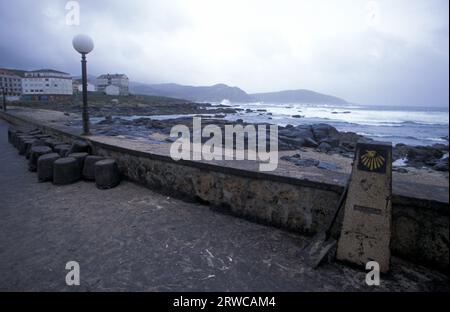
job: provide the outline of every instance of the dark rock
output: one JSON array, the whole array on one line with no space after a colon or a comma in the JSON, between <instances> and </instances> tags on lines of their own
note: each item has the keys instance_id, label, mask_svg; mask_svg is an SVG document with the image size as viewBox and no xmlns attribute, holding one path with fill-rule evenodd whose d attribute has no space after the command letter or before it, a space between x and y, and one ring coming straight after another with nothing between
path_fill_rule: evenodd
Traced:
<instances>
[{"instance_id":1,"label":"dark rock","mask_svg":"<svg viewBox=\"0 0 450 312\"><path fill-rule=\"evenodd\" d=\"M39 157L45 154L48 154L52 152L51 148L50 148L46 146L33 146L31 148L28 166L28 170L34 173L37 169L37 161Z\"/></svg>"},{"instance_id":2,"label":"dark rock","mask_svg":"<svg viewBox=\"0 0 450 312\"><path fill-rule=\"evenodd\" d=\"M449 157L445 157L445 158L438 160L434 166L432 167L434 170L441 171L449 171Z\"/></svg>"},{"instance_id":3,"label":"dark rock","mask_svg":"<svg viewBox=\"0 0 450 312\"><path fill-rule=\"evenodd\" d=\"M354 151L356 147L356 142L355 142L343 141L345 142L341 142L342 149L343 147L347 152L350 151Z\"/></svg>"},{"instance_id":4,"label":"dark rock","mask_svg":"<svg viewBox=\"0 0 450 312\"><path fill-rule=\"evenodd\" d=\"M411 147L408 151L407 153L408 163L425 163L428 161L436 160L441 159L444 153L441 150L433 148L434 147L424 146L418 146L414 147Z\"/></svg>"},{"instance_id":5,"label":"dark rock","mask_svg":"<svg viewBox=\"0 0 450 312\"><path fill-rule=\"evenodd\" d=\"M333 163L331 163L320 161L318 165L317 166L318 168L323 169L334 171L332 170L338 170L343 169L337 165Z\"/></svg>"},{"instance_id":6,"label":"dark rock","mask_svg":"<svg viewBox=\"0 0 450 312\"><path fill-rule=\"evenodd\" d=\"M408 173L408 170L404 168L400 167L393 167L392 170L400 173Z\"/></svg>"},{"instance_id":7,"label":"dark rock","mask_svg":"<svg viewBox=\"0 0 450 312\"><path fill-rule=\"evenodd\" d=\"M340 142L339 139L333 137L330 137L323 139L319 142L323 143L327 143L333 148L338 147Z\"/></svg>"},{"instance_id":8,"label":"dark rock","mask_svg":"<svg viewBox=\"0 0 450 312\"><path fill-rule=\"evenodd\" d=\"M79 180L80 176L78 164L76 159L72 157L63 157L65 158L60 158L54 161L53 166L53 183L56 185L65 185L73 183Z\"/></svg>"},{"instance_id":9,"label":"dark rock","mask_svg":"<svg viewBox=\"0 0 450 312\"><path fill-rule=\"evenodd\" d=\"M431 146L432 148L447 152L448 150L449 152L449 146L445 144L440 143L436 143Z\"/></svg>"},{"instance_id":10,"label":"dark rock","mask_svg":"<svg viewBox=\"0 0 450 312\"><path fill-rule=\"evenodd\" d=\"M319 161L309 158L305 159L301 159L299 154L295 154L297 155L289 156L282 156L281 159L287 161L291 162L296 165L299 166L305 167L316 166L319 164Z\"/></svg>"},{"instance_id":11,"label":"dark rock","mask_svg":"<svg viewBox=\"0 0 450 312\"><path fill-rule=\"evenodd\" d=\"M295 154L291 156L289 156L285 155L280 157L280 159L287 161L294 161L300 159L301 159L301 155L299 154Z\"/></svg>"},{"instance_id":12,"label":"dark rock","mask_svg":"<svg viewBox=\"0 0 450 312\"><path fill-rule=\"evenodd\" d=\"M173 137L172 137L168 137L164 139L165 142L172 143L176 141L178 139Z\"/></svg>"},{"instance_id":13,"label":"dark rock","mask_svg":"<svg viewBox=\"0 0 450 312\"><path fill-rule=\"evenodd\" d=\"M107 189L112 188L116 186L120 183L120 177L118 167L116 161L113 159L107 159L101 160L96 162L94 166L95 168L95 181L97 188L102 189Z\"/></svg>"},{"instance_id":14,"label":"dark rock","mask_svg":"<svg viewBox=\"0 0 450 312\"><path fill-rule=\"evenodd\" d=\"M319 142L326 138L331 137L329 136L334 136L338 135L339 132L333 127L327 124L316 124L311 126L314 137Z\"/></svg>"},{"instance_id":15,"label":"dark rock","mask_svg":"<svg viewBox=\"0 0 450 312\"><path fill-rule=\"evenodd\" d=\"M306 158L308 159L303 159L297 160L293 163L298 166L302 166L304 167L317 166L319 163L319 161L311 158Z\"/></svg>"},{"instance_id":16,"label":"dark rock","mask_svg":"<svg viewBox=\"0 0 450 312\"><path fill-rule=\"evenodd\" d=\"M328 152L332 150L332 148L330 144L326 142L322 142L317 148L317 151L322 152Z\"/></svg>"},{"instance_id":17,"label":"dark rock","mask_svg":"<svg viewBox=\"0 0 450 312\"><path fill-rule=\"evenodd\" d=\"M318 146L319 145L314 139L310 138L306 138L304 141L304 142L303 146L306 147L312 147L314 148Z\"/></svg>"},{"instance_id":18,"label":"dark rock","mask_svg":"<svg viewBox=\"0 0 450 312\"><path fill-rule=\"evenodd\" d=\"M50 153L40 156L37 161L37 166L38 180L41 182L49 181L53 180L53 162L60 158L59 154L55 153Z\"/></svg>"},{"instance_id":19,"label":"dark rock","mask_svg":"<svg viewBox=\"0 0 450 312\"><path fill-rule=\"evenodd\" d=\"M305 139L301 138L295 138L285 137L279 136L279 141L281 141L284 143L286 143L294 149L301 147L302 147L305 141Z\"/></svg>"},{"instance_id":20,"label":"dark rock","mask_svg":"<svg viewBox=\"0 0 450 312\"><path fill-rule=\"evenodd\" d=\"M290 117L295 118L302 118L305 116L301 115L293 115Z\"/></svg>"},{"instance_id":21,"label":"dark rock","mask_svg":"<svg viewBox=\"0 0 450 312\"><path fill-rule=\"evenodd\" d=\"M95 180L95 164L97 161L104 160L105 158L100 156L90 155L85 158L84 163L82 174L83 178L87 180L91 180L91 181Z\"/></svg>"}]
</instances>

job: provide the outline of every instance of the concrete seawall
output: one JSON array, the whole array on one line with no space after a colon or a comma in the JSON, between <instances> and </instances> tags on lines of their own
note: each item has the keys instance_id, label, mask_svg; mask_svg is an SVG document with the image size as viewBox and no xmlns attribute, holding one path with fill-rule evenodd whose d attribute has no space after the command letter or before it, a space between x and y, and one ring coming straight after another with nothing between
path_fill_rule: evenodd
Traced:
<instances>
[{"instance_id":1,"label":"concrete seawall","mask_svg":"<svg viewBox=\"0 0 450 312\"><path fill-rule=\"evenodd\" d=\"M127 179L176 196L207 203L217 209L260 222L304 234L313 234L326 228L331 218L343 187L342 176L324 181L266 173L208 162L184 161L175 161L167 154L158 150L149 150L148 145L135 143L131 140L97 136L82 139L89 140L95 154L111 157L117 160L121 172ZM449 221L448 188L439 188L415 184L396 184L394 179L393 212L393 235L391 241L391 247L393 254L414 262L443 270L448 270L449 256ZM66 141L80 138L72 129L1 112L0 116L13 125L24 127L38 127L44 132L58 137ZM337 234L341 225L339 221L334 230Z\"/></svg>"}]
</instances>

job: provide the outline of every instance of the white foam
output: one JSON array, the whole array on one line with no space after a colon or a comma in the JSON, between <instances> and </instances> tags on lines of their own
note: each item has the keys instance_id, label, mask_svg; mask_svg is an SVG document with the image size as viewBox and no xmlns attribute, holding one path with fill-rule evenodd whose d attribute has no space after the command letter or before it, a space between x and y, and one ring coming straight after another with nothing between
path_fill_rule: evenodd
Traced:
<instances>
[{"instance_id":1,"label":"white foam","mask_svg":"<svg viewBox=\"0 0 450 312\"><path fill-rule=\"evenodd\" d=\"M406 157L404 158L398 159L393 162L392 165L392 166L397 167L403 167L407 166L407 159Z\"/></svg>"}]
</instances>

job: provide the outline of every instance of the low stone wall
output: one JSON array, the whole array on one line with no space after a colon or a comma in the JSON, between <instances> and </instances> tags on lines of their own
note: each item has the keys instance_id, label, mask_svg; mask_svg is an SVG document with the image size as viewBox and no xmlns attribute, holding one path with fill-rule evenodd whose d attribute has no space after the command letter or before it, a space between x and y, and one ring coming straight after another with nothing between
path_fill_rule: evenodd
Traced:
<instances>
[{"instance_id":1,"label":"low stone wall","mask_svg":"<svg viewBox=\"0 0 450 312\"><path fill-rule=\"evenodd\" d=\"M94 136L89 140L95 154L115 158L122 174L128 179L171 195L200 201L209 204L213 207L232 214L304 234L312 234L325 229L331 219L343 188L339 185L328 184L293 178L285 178L267 173L256 172L191 161L174 161L170 157L126 148L97 141ZM392 253L408 260L442 270L448 270L449 256L449 211L448 202L437 201L401 194L393 194L393 235L391 241ZM14 124L38 126L42 131L69 141L79 137L67 129L60 130L48 125L44 125L8 114L0 113L1 117ZM334 230L336 236L341 226L339 221Z\"/></svg>"}]
</instances>

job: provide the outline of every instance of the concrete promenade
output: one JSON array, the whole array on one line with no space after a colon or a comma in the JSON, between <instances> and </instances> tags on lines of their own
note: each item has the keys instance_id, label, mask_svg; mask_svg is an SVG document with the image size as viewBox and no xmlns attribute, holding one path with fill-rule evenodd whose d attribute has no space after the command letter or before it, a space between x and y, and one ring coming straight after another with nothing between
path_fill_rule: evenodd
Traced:
<instances>
[{"instance_id":1,"label":"concrete promenade","mask_svg":"<svg viewBox=\"0 0 450 312\"><path fill-rule=\"evenodd\" d=\"M50 183L38 183L36 174L28 172L26 160L7 142L7 124L0 119L0 291L359 291L413 291L448 290L448 280L446 276L427 269L409 264L394 258L392 273L382 277L381 286L371 287L365 285L365 273L337 263L325 264L316 271L302 265L296 254L307 239L298 235L212 211L208 206L185 202L165 196L124 180L119 187L109 190L98 190L93 183L81 182L66 186L55 186ZM81 286L69 286L65 285L66 263L73 260L79 262L81 269Z\"/></svg>"}]
</instances>

